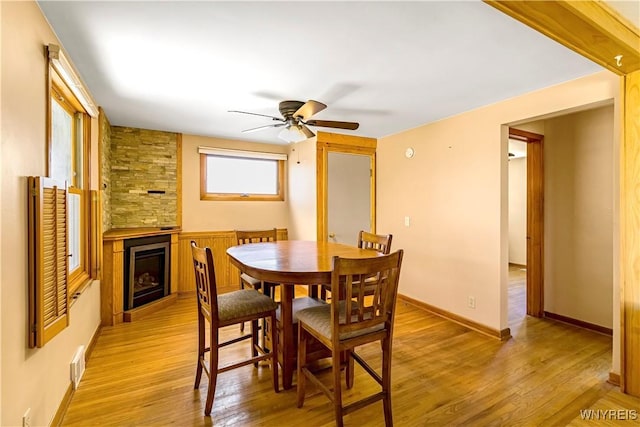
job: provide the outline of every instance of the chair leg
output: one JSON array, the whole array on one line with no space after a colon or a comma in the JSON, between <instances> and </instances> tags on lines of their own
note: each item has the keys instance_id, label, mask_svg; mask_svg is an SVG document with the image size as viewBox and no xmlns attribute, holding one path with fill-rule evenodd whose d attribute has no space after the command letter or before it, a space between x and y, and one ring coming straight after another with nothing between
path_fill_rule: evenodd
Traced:
<instances>
[{"instance_id":1,"label":"chair leg","mask_svg":"<svg viewBox=\"0 0 640 427\"><path fill-rule=\"evenodd\" d=\"M262 342L262 349L266 352L270 351L267 345L267 319L266 317L261 320L262 329L260 333ZM274 295L275 291L274 287L268 284L263 282L263 293L267 296L274 300Z\"/></svg>"},{"instance_id":2,"label":"chair leg","mask_svg":"<svg viewBox=\"0 0 640 427\"><path fill-rule=\"evenodd\" d=\"M205 342L205 330L204 319L201 313L199 311L198 316L198 349L197 360L196 375L195 380L194 389L198 389L200 384L203 369L202 365L202 361L204 356Z\"/></svg>"},{"instance_id":3,"label":"chair leg","mask_svg":"<svg viewBox=\"0 0 640 427\"><path fill-rule=\"evenodd\" d=\"M211 412L213 404L217 382L219 351L219 334L217 328L213 328L210 332L209 373L209 380L205 408L205 415L209 416Z\"/></svg>"},{"instance_id":4,"label":"chair leg","mask_svg":"<svg viewBox=\"0 0 640 427\"><path fill-rule=\"evenodd\" d=\"M259 328L258 324L258 320L252 320L251 323L251 353L252 357L256 357L258 355L258 351L256 347L258 346L258 332ZM254 362L254 367L258 368L258 362Z\"/></svg>"},{"instance_id":5,"label":"chair leg","mask_svg":"<svg viewBox=\"0 0 640 427\"><path fill-rule=\"evenodd\" d=\"M241 324L240 322L240 332L243 333L244 331L245 325L243 321ZM241 278L240 283L240 289L243 290L244 290L244 283Z\"/></svg>"},{"instance_id":6,"label":"chair leg","mask_svg":"<svg viewBox=\"0 0 640 427\"><path fill-rule=\"evenodd\" d=\"M274 313L270 318L271 328L271 338L272 346L271 351L272 355L271 364L274 390L277 394L279 391L279 382L278 359L278 346L277 339L276 317Z\"/></svg>"},{"instance_id":7,"label":"chair leg","mask_svg":"<svg viewBox=\"0 0 640 427\"><path fill-rule=\"evenodd\" d=\"M305 385L306 379L305 375L302 370L306 365L306 357L307 335L304 330L300 322L298 325L298 344L297 377L297 407L300 408L304 405L305 391Z\"/></svg>"},{"instance_id":8,"label":"chair leg","mask_svg":"<svg viewBox=\"0 0 640 427\"><path fill-rule=\"evenodd\" d=\"M345 352L346 362L346 385L347 389L351 389L354 384L354 358L352 357L352 353L353 349Z\"/></svg>"},{"instance_id":9,"label":"chair leg","mask_svg":"<svg viewBox=\"0 0 640 427\"><path fill-rule=\"evenodd\" d=\"M382 356L383 359L382 364L382 390L384 394L383 401L383 405L385 421L385 427L392 427L393 425L391 398L391 341L388 337L382 340L383 351Z\"/></svg>"},{"instance_id":10,"label":"chair leg","mask_svg":"<svg viewBox=\"0 0 640 427\"><path fill-rule=\"evenodd\" d=\"M343 427L343 414L341 394L341 370L340 361L341 357L339 352L334 350L332 353L332 366L333 380L334 402L333 400L336 426L339 427Z\"/></svg>"}]
</instances>

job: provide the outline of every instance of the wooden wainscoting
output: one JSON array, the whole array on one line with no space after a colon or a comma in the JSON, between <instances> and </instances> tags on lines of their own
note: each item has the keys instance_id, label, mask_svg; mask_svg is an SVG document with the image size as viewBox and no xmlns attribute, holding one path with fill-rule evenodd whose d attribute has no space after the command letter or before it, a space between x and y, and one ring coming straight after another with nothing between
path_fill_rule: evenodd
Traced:
<instances>
[{"instance_id":1,"label":"wooden wainscoting","mask_svg":"<svg viewBox=\"0 0 640 427\"><path fill-rule=\"evenodd\" d=\"M195 292L195 286L190 243L193 239L199 247L210 247L213 253L217 285L224 291L224 288L229 287L237 289L239 286L239 273L237 268L231 265L226 251L229 247L237 245L236 237L234 231L205 231L201 232L183 232L179 234L178 249L178 293L188 293ZM288 229L277 229L277 240L288 240Z\"/></svg>"}]
</instances>

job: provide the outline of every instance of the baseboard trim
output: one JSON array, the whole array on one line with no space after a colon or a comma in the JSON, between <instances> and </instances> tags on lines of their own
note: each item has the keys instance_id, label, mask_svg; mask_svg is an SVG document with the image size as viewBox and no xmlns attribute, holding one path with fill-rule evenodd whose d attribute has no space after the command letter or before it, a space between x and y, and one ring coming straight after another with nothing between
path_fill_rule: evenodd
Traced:
<instances>
[{"instance_id":1,"label":"baseboard trim","mask_svg":"<svg viewBox=\"0 0 640 427\"><path fill-rule=\"evenodd\" d=\"M470 329L500 340L505 341L511 338L510 329L506 328L501 330L495 329L458 315L426 303L398 293L398 298L403 301L416 307L427 311L454 322Z\"/></svg>"},{"instance_id":2,"label":"baseboard trim","mask_svg":"<svg viewBox=\"0 0 640 427\"><path fill-rule=\"evenodd\" d=\"M615 373L613 372L609 372L609 377L607 381L609 383L615 386L619 387L620 385L620 374Z\"/></svg>"},{"instance_id":3,"label":"baseboard trim","mask_svg":"<svg viewBox=\"0 0 640 427\"><path fill-rule=\"evenodd\" d=\"M94 333L90 341L87 346L87 348L85 352L85 362L88 363L88 362L97 342L99 336L100 336L102 329L102 325L100 324Z\"/></svg>"},{"instance_id":4,"label":"baseboard trim","mask_svg":"<svg viewBox=\"0 0 640 427\"><path fill-rule=\"evenodd\" d=\"M70 381L64 396L49 426L55 427L59 427L61 424L68 407L74 394L73 384Z\"/></svg>"},{"instance_id":5,"label":"baseboard trim","mask_svg":"<svg viewBox=\"0 0 640 427\"><path fill-rule=\"evenodd\" d=\"M70 403L75 391L73 388L73 384L74 383L70 382L63 398L51 422L50 426L57 427L61 425L62 421ZM87 346L85 353L85 360L88 365L89 359L95 347L102 330L102 326L103 325L99 324Z\"/></svg>"},{"instance_id":6,"label":"baseboard trim","mask_svg":"<svg viewBox=\"0 0 640 427\"><path fill-rule=\"evenodd\" d=\"M544 317L559 321L583 328L587 329L607 335L612 336L613 334L613 330L602 326L576 319L561 315L546 311L544 311Z\"/></svg>"}]
</instances>

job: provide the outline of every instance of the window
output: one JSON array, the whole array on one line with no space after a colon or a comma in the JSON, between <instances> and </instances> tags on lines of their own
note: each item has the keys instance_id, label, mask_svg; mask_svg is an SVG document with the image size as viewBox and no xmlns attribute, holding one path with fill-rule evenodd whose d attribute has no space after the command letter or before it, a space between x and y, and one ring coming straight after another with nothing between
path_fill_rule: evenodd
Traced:
<instances>
[{"instance_id":1,"label":"window","mask_svg":"<svg viewBox=\"0 0 640 427\"><path fill-rule=\"evenodd\" d=\"M88 94L84 89L80 80L58 46L49 45L49 90L48 151L49 155L48 172L49 177L66 183L67 193L67 214L68 228L66 235L68 258L68 295L72 296L78 289L92 277L90 252L92 247L90 228L91 198L89 182L90 170L90 115L96 117L97 111Z\"/></svg>"},{"instance_id":2,"label":"window","mask_svg":"<svg viewBox=\"0 0 640 427\"><path fill-rule=\"evenodd\" d=\"M88 283L97 271L96 244L98 240L96 229L97 208L92 206L89 181L90 171L90 115L95 118L98 112L70 64L56 45L48 45L49 58L47 102L48 114L46 124L47 146L47 177L29 177L28 229L29 253L29 307L28 326L30 347L42 347L69 325L69 308L72 299L83 284Z\"/></svg>"},{"instance_id":3,"label":"window","mask_svg":"<svg viewBox=\"0 0 640 427\"><path fill-rule=\"evenodd\" d=\"M30 347L42 347L69 325L69 308L71 300L80 287L92 278L91 263L92 245L97 239L95 232L90 232L92 214L89 182L90 166L90 128L89 111L95 118L97 111L72 68L57 45L49 45L48 89L47 96L48 117L46 123L48 157L47 166L48 177L29 177L29 234L29 311L28 326Z\"/></svg>"},{"instance_id":4,"label":"window","mask_svg":"<svg viewBox=\"0 0 640 427\"><path fill-rule=\"evenodd\" d=\"M284 200L284 163L287 155L282 154L242 151L200 147L199 151L201 160L201 200L245 200L280 201Z\"/></svg>"},{"instance_id":5,"label":"window","mask_svg":"<svg viewBox=\"0 0 640 427\"><path fill-rule=\"evenodd\" d=\"M65 85L60 76L53 69L50 90L50 133L49 142L50 150L49 177L65 181L68 189L68 230L67 234L68 252L68 287L68 292L71 296L90 276L88 269L89 263L88 220L89 204L89 188L85 185L88 181L88 156L84 154L88 150L89 120L85 120L86 112Z\"/></svg>"}]
</instances>

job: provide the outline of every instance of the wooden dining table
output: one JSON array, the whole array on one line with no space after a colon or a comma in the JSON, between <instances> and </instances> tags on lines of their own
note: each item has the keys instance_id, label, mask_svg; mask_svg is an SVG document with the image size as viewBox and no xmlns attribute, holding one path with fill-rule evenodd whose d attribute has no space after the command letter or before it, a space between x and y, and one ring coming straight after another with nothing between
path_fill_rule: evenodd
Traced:
<instances>
[{"instance_id":1,"label":"wooden dining table","mask_svg":"<svg viewBox=\"0 0 640 427\"><path fill-rule=\"evenodd\" d=\"M334 256L349 258L367 258L381 256L377 251L365 249L338 243L309 241L286 240L274 242L254 243L230 247L227 251L231 263L241 271L259 280L281 284L280 302L281 306L280 321L281 325L280 330L281 336L279 341L283 343L281 351L282 357L281 364L283 379L283 387L288 390L292 385L292 377L296 367L296 337L294 333L293 316L293 304L295 285L310 285L329 284L331 280L332 260Z\"/></svg>"}]
</instances>

